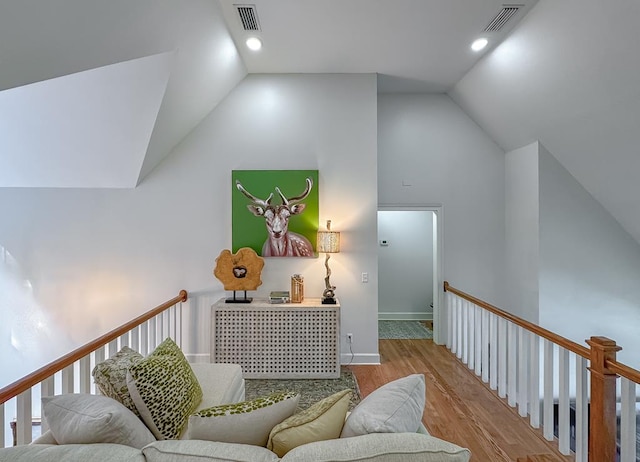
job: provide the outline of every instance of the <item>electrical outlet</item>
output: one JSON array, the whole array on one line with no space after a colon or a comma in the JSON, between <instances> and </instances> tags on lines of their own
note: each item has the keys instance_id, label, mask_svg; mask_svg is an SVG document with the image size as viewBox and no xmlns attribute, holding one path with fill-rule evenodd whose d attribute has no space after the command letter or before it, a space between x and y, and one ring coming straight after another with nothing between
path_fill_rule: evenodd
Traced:
<instances>
[{"instance_id":1,"label":"electrical outlet","mask_svg":"<svg viewBox=\"0 0 640 462\"><path fill-rule=\"evenodd\" d=\"M367 272L363 272L362 275L362 279L361 277L362 283L368 283L369 281L369 274Z\"/></svg>"},{"instance_id":2,"label":"electrical outlet","mask_svg":"<svg viewBox=\"0 0 640 462\"><path fill-rule=\"evenodd\" d=\"M353 334L351 333L347 333L347 340L349 344L351 344L353 339Z\"/></svg>"}]
</instances>

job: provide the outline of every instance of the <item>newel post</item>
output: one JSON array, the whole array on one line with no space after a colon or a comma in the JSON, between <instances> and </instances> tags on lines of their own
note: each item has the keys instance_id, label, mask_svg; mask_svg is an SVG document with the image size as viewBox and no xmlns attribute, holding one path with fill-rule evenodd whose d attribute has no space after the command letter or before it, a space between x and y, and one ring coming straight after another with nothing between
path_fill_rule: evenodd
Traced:
<instances>
[{"instance_id":1,"label":"newel post","mask_svg":"<svg viewBox=\"0 0 640 462\"><path fill-rule=\"evenodd\" d=\"M586 341L591 350L590 362L591 386L589 440L588 461L593 462L614 462L616 457L616 380L618 376L606 368L606 360L611 359L615 360L617 352L622 348L617 346L615 341L604 337L595 336Z\"/></svg>"}]
</instances>

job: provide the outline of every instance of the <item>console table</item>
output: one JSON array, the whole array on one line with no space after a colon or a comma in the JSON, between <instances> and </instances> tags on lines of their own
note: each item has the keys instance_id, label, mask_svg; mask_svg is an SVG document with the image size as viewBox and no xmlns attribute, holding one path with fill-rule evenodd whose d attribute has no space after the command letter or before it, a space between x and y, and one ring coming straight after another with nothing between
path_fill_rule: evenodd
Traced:
<instances>
[{"instance_id":1,"label":"console table","mask_svg":"<svg viewBox=\"0 0 640 462\"><path fill-rule=\"evenodd\" d=\"M254 299L250 304L227 304L223 298L212 305L211 354L211 362L241 364L244 378L340 378L340 305L323 305L320 298L311 298L299 303L271 304L267 299Z\"/></svg>"}]
</instances>

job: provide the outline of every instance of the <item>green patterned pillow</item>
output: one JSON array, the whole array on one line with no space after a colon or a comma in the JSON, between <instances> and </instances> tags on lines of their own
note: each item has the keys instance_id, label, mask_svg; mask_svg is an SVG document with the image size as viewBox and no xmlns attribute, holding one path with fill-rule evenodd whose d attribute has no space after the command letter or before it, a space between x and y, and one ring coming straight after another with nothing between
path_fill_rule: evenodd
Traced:
<instances>
[{"instance_id":1,"label":"green patterned pillow","mask_svg":"<svg viewBox=\"0 0 640 462\"><path fill-rule=\"evenodd\" d=\"M286 419L271 430L268 441L267 448L282 457L293 448L313 442L339 438L345 420L352 392L346 389L321 400L305 410Z\"/></svg>"},{"instance_id":2,"label":"green patterned pillow","mask_svg":"<svg viewBox=\"0 0 640 462\"><path fill-rule=\"evenodd\" d=\"M157 355L155 350L151 355L130 367L127 377L127 386L136 407L142 419L157 439L177 439L182 432L187 422L188 417L196 408L202 399L202 390L189 364L181 353L182 358L172 355Z\"/></svg>"},{"instance_id":3,"label":"green patterned pillow","mask_svg":"<svg viewBox=\"0 0 640 462\"><path fill-rule=\"evenodd\" d=\"M281 393L274 393L267 396L248 401L232 404L225 404L201 410L189 417L188 430L188 439L206 440L233 443L247 444L257 446L266 446L270 431L273 427L292 415L296 410L300 395L291 391Z\"/></svg>"},{"instance_id":4,"label":"green patterned pillow","mask_svg":"<svg viewBox=\"0 0 640 462\"><path fill-rule=\"evenodd\" d=\"M187 361L185 356L180 348L172 339L168 337L163 342L158 345L155 349L149 356L171 356Z\"/></svg>"},{"instance_id":5,"label":"green patterned pillow","mask_svg":"<svg viewBox=\"0 0 640 462\"><path fill-rule=\"evenodd\" d=\"M111 358L97 364L92 371L95 383L103 395L114 399L119 402L139 416L139 414L128 390L127 383L127 372L130 366L142 360L143 356L130 348L125 346Z\"/></svg>"}]
</instances>

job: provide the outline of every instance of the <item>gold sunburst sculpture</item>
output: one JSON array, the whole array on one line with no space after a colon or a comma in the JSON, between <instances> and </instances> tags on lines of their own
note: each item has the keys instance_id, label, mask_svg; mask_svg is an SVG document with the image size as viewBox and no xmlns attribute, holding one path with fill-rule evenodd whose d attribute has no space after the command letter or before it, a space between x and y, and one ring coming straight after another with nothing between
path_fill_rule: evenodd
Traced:
<instances>
[{"instance_id":1,"label":"gold sunburst sculpture","mask_svg":"<svg viewBox=\"0 0 640 462\"><path fill-rule=\"evenodd\" d=\"M216 260L216 265L213 271L214 276L222 282L225 290L238 291L256 290L262 284L261 277L261 272L264 266L264 259L258 255L253 249L246 247L240 249L233 255L230 250L226 249L222 251Z\"/></svg>"}]
</instances>

